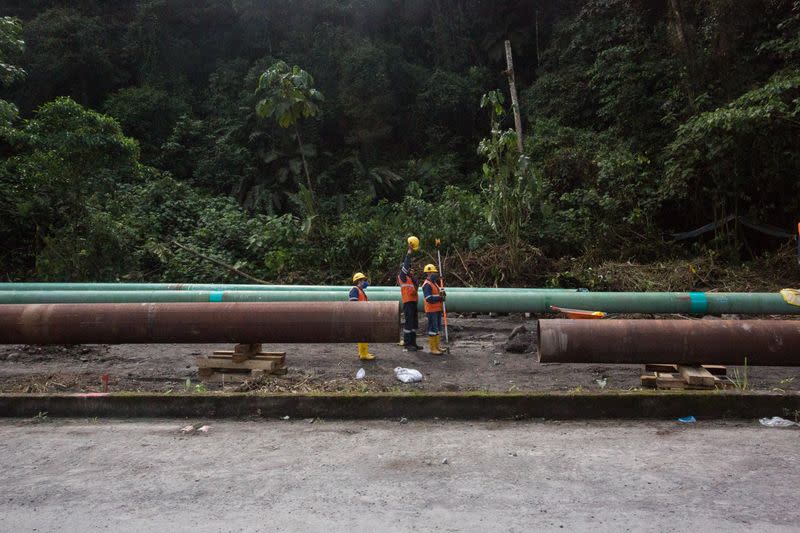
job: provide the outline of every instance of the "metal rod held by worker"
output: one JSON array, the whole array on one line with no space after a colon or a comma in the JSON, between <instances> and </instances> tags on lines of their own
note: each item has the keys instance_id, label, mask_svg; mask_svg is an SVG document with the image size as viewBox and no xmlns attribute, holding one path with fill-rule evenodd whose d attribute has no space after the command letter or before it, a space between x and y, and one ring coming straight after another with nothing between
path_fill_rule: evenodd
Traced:
<instances>
[{"instance_id":1,"label":"metal rod held by worker","mask_svg":"<svg viewBox=\"0 0 800 533\"><path fill-rule=\"evenodd\" d=\"M440 251L441 241L438 239L435 240L436 244L438 261L438 265L440 276L440 286L444 289L445 285L444 278L444 274ZM445 339L446 344L449 344L448 323L447 315L446 302L442 300L443 318L443 323L444 327Z\"/></svg>"}]
</instances>

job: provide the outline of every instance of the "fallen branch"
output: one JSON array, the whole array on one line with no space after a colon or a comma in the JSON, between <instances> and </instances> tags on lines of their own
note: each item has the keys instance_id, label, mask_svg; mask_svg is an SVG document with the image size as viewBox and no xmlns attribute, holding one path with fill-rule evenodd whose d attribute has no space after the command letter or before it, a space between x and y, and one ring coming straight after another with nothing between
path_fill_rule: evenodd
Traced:
<instances>
[{"instance_id":1,"label":"fallen branch","mask_svg":"<svg viewBox=\"0 0 800 533\"><path fill-rule=\"evenodd\" d=\"M451 275L459 280L462 284L462 286L467 287L471 286L471 283L467 282L452 269L449 269L448 274ZM445 255L445 264L447 264L447 255Z\"/></svg>"},{"instance_id":2,"label":"fallen branch","mask_svg":"<svg viewBox=\"0 0 800 533\"><path fill-rule=\"evenodd\" d=\"M203 254L200 252L192 248L173 240L172 244L194 255L231 271L243 277L259 284L270 285L270 283L264 280L255 277L240 270L233 266L216 259Z\"/></svg>"},{"instance_id":3,"label":"fallen branch","mask_svg":"<svg viewBox=\"0 0 800 533\"><path fill-rule=\"evenodd\" d=\"M472 274L470 270L467 266L463 258L459 252L457 248L455 249L454 249L456 254L460 261L464 269L465 275L467 275L470 279L469 283L465 283L465 286L472 286L473 284L473 278Z\"/></svg>"}]
</instances>

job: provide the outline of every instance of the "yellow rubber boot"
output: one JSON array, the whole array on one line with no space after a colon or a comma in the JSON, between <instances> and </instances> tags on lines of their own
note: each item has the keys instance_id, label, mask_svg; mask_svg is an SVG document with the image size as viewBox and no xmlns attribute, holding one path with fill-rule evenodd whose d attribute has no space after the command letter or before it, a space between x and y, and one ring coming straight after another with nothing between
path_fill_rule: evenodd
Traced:
<instances>
[{"instance_id":1,"label":"yellow rubber boot","mask_svg":"<svg viewBox=\"0 0 800 533\"><path fill-rule=\"evenodd\" d=\"M444 353L441 348L441 334L440 334L436 336L436 342L435 340L436 345L436 349L439 355Z\"/></svg>"},{"instance_id":2,"label":"yellow rubber boot","mask_svg":"<svg viewBox=\"0 0 800 533\"><path fill-rule=\"evenodd\" d=\"M430 351L431 355L442 355L442 353L439 349L439 335L435 336L429 336L428 339Z\"/></svg>"},{"instance_id":3,"label":"yellow rubber boot","mask_svg":"<svg viewBox=\"0 0 800 533\"><path fill-rule=\"evenodd\" d=\"M358 343L358 347L359 355L360 360L374 360L375 356L369 353L368 348L368 343Z\"/></svg>"}]
</instances>

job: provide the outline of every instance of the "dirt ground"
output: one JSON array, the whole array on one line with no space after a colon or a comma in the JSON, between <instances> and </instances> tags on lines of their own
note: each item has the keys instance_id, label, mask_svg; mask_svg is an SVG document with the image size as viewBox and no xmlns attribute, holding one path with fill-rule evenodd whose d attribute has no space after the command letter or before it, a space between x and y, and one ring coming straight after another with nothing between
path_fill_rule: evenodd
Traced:
<instances>
[{"instance_id":1,"label":"dirt ground","mask_svg":"<svg viewBox=\"0 0 800 533\"><path fill-rule=\"evenodd\" d=\"M800 467L796 459L799 429L766 429L756 422L698 422L688 427L675 421L511 422L427 422L213 421L208 432L186 437L178 428L195 421L0 421L0 513L3 531L130 531L221 532L264 531L387 532L400 531L727 531L798 531Z\"/></svg>"},{"instance_id":2,"label":"dirt ground","mask_svg":"<svg viewBox=\"0 0 800 533\"><path fill-rule=\"evenodd\" d=\"M285 376L272 376L252 382L224 384L226 390L302 393L316 391L395 391L412 390L435 391L497 391L598 390L603 382L608 390L640 388L641 365L580 365L538 364L535 353L513 353L505 351L504 345L513 329L521 324L535 331L535 320L513 315L501 317L452 318L450 354L436 358L425 352L410 353L395 345L383 344L370 346L379 359L372 362L359 362L355 345L264 345L268 351L286 351L289 370ZM200 356L210 355L215 349L231 349L232 345L90 345L84 346L0 346L0 392L92 392L101 390L101 374L109 374L110 391L195 391L199 381L195 360ZM750 387L759 390L800 390L800 368L758 367L747 370ZM393 369L399 366L417 368L425 377L420 384L402 384L396 380ZM355 374L362 367L366 372L365 380L355 380ZM207 390L222 390L222 383L204 385ZM729 368L729 374L737 371L743 375L743 369ZM426 339L421 334L418 343L423 344Z\"/></svg>"}]
</instances>

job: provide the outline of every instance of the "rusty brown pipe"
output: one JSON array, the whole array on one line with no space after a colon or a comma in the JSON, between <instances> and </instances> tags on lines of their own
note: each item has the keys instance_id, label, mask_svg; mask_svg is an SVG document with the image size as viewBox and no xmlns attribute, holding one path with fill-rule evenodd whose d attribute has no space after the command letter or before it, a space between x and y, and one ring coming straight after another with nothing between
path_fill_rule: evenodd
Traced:
<instances>
[{"instance_id":1,"label":"rusty brown pipe","mask_svg":"<svg viewBox=\"0 0 800 533\"><path fill-rule=\"evenodd\" d=\"M249 343L323 343L396 342L399 337L399 305L395 302L278 302L272 303L143 303L121 304L52 304L0 305L0 344L73 344L92 343L115 344L140 343L205 343L226 342Z\"/></svg>"},{"instance_id":2,"label":"rusty brown pipe","mask_svg":"<svg viewBox=\"0 0 800 533\"><path fill-rule=\"evenodd\" d=\"M751 366L800 366L800 320L749 320L745 321L723 320L706 321L674 320L564 320L554 319L538 321L539 361L543 363L575 363L654 364L661 363L742 365L746 361Z\"/></svg>"}]
</instances>

